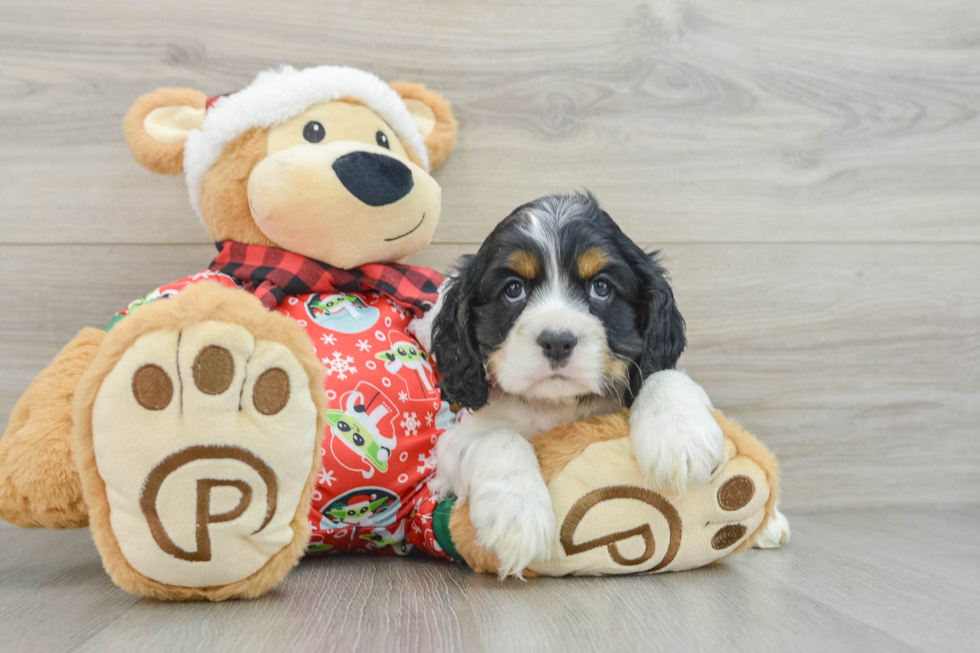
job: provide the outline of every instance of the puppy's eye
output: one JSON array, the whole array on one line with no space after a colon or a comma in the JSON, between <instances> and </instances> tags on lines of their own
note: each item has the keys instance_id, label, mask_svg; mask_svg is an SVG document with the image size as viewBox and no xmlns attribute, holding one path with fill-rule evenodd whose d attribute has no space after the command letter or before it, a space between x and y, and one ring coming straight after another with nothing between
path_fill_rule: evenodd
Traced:
<instances>
[{"instance_id":1,"label":"puppy's eye","mask_svg":"<svg viewBox=\"0 0 980 653\"><path fill-rule=\"evenodd\" d=\"M325 138L325 130L322 124L316 121L310 121L305 126L303 132L303 136L305 140L311 143L319 143Z\"/></svg>"},{"instance_id":2,"label":"puppy's eye","mask_svg":"<svg viewBox=\"0 0 980 653\"><path fill-rule=\"evenodd\" d=\"M382 131L378 130L376 133L376 141L378 145L387 149L390 149L389 141L386 135Z\"/></svg>"},{"instance_id":3,"label":"puppy's eye","mask_svg":"<svg viewBox=\"0 0 980 653\"><path fill-rule=\"evenodd\" d=\"M593 282L590 291L590 297L594 300L602 302L607 301L611 295L611 288L607 282L601 279Z\"/></svg>"},{"instance_id":4,"label":"puppy's eye","mask_svg":"<svg viewBox=\"0 0 980 653\"><path fill-rule=\"evenodd\" d=\"M508 283L504 290L504 295L507 300L512 303L522 300L525 296L525 290L523 285L520 281L514 280Z\"/></svg>"}]
</instances>

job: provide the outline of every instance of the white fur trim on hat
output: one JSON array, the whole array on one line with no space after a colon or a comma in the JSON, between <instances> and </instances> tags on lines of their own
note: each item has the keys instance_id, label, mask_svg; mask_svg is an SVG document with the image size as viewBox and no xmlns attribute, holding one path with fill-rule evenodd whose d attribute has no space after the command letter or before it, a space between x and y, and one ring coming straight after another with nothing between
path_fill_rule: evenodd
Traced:
<instances>
[{"instance_id":1,"label":"white fur trim on hat","mask_svg":"<svg viewBox=\"0 0 980 653\"><path fill-rule=\"evenodd\" d=\"M374 75L354 68L327 65L299 70L289 66L260 73L250 85L242 90L217 100L207 112L201 129L192 131L186 141L184 152L184 170L192 207L201 216L199 202L205 175L218 159L227 145L251 128L268 128L282 123L306 110L309 106L347 96L361 100L390 125L402 142L414 151L428 171L429 165L428 154L421 135L403 100L390 86Z\"/></svg>"}]
</instances>

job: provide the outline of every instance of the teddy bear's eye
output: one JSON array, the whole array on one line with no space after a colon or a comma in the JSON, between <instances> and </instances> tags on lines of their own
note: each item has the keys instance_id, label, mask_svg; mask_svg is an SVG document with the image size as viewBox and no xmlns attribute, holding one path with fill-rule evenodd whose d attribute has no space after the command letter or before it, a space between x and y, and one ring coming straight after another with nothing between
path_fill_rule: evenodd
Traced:
<instances>
[{"instance_id":1,"label":"teddy bear's eye","mask_svg":"<svg viewBox=\"0 0 980 653\"><path fill-rule=\"evenodd\" d=\"M325 135L325 130L322 124L316 121L310 121L305 126L303 132L303 136L305 140L311 143L318 143L324 139Z\"/></svg>"},{"instance_id":2,"label":"teddy bear's eye","mask_svg":"<svg viewBox=\"0 0 980 653\"><path fill-rule=\"evenodd\" d=\"M376 141L378 145L387 149L390 149L389 142L387 136L380 130L376 132Z\"/></svg>"}]
</instances>

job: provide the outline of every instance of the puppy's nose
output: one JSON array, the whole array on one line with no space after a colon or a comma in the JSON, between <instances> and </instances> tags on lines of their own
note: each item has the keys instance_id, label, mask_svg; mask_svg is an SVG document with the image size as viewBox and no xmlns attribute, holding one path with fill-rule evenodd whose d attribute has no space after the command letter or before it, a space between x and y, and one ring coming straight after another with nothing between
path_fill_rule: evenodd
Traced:
<instances>
[{"instance_id":1,"label":"puppy's nose","mask_svg":"<svg viewBox=\"0 0 980 653\"><path fill-rule=\"evenodd\" d=\"M355 151L340 157L333 163L332 167L340 181L349 192L365 204L376 207L393 203L406 196L413 188L414 182L411 170L405 165L393 157L364 151Z\"/></svg>"},{"instance_id":2,"label":"puppy's nose","mask_svg":"<svg viewBox=\"0 0 980 653\"><path fill-rule=\"evenodd\" d=\"M559 364L564 363L568 359L577 343L577 338L569 331L552 331L548 330L541 333L537 339L537 342L542 349L545 356L554 364Z\"/></svg>"}]
</instances>

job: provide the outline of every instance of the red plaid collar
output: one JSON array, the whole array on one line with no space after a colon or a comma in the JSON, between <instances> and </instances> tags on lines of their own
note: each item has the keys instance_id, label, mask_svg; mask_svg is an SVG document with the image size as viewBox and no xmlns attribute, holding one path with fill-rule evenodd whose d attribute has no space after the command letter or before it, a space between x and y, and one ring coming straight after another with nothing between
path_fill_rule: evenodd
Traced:
<instances>
[{"instance_id":1,"label":"red plaid collar","mask_svg":"<svg viewBox=\"0 0 980 653\"><path fill-rule=\"evenodd\" d=\"M347 292L352 293L380 292L384 294L403 307L412 311L417 318L434 305L438 297L438 288L444 279L443 275L426 268L391 263L383 264L369 264L349 270L339 268L281 249L259 245L226 241L217 243L219 253L209 266L210 270L228 275L240 282L244 289L256 296L270 311L288 296L311 293Z\"/></svg>"}]
</instances>

